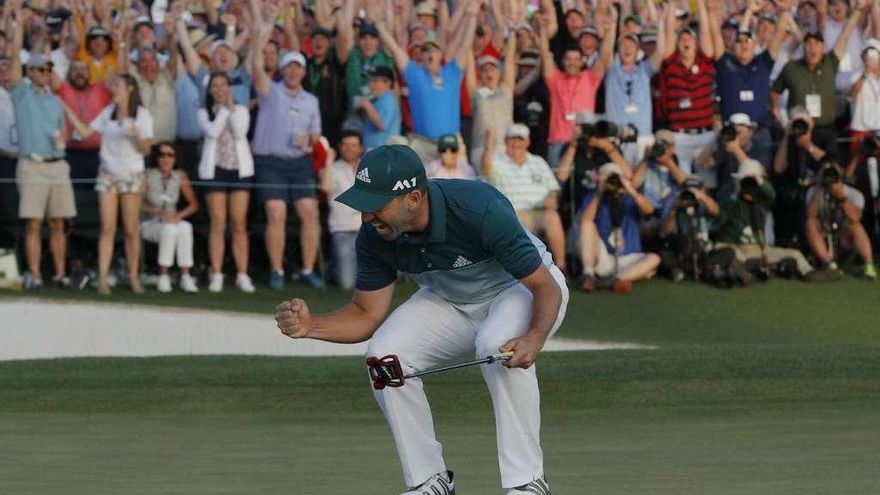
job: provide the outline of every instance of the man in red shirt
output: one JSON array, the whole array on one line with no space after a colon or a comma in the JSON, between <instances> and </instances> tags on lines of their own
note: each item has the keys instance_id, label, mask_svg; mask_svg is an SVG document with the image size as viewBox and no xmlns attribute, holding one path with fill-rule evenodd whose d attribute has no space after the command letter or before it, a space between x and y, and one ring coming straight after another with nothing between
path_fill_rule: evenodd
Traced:
<instances>
[{"instance_id":1,"label":"man in red shirt","mask_svg":"<svg viewBox=\"0 0 880 495\"><path fill-rule=\"evenodd\" d=\"M112 95L103 82L89 84L89 69L85 61L76 60L71 63L67 80L59 83L55 90L60 99L69 106L82 122L91 122L112 101ZM99 163L99 151L101 143L101 136L97 133L83 140L74 130L70 122L66 122L64 139L67 144L66 156L71 168L71 179L96 179Z\"/></svg>"},{"instance_id":2,"label":"man in red shirt","mask_svg":"<svg viewBox=\"0 0 880 495\"><path fill-rule=\"evenodd\" d=\"M660 68L658 85L660 94L658 102L666 119L668 128L675 133L675 143L680 168L687 174L693 173L700 176L707 188L713 189L717 184L717 176L708 162L705 167L696 162L701 155L707 156L707 150L714 148L715 136L713 129L715 60L716 49L723 53L724 46L714 47L709 24L709 14L704 0L697 0L699 25L699 33L687 26L678 30L676 43L666 45L667 54ZM668 40L675 38L674 23L666 22Z\"/></svg>"}]
</instances>

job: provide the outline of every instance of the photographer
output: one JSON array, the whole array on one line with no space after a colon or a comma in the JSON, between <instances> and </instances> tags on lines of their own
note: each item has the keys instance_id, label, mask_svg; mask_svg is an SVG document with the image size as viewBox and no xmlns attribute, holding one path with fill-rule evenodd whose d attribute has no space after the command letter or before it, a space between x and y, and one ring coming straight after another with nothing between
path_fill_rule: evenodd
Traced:
<instances>
[{"instance_id":1,"label":"photographer","mask_svg":"<svg viewBox=\"0 0 880 495\"><path fill-rule=\"evenodd\" d=\"M785 130L782 142L777 151L774 161L775 185L780 195L774 214L776 229L776 238L779 244L795 246L799 244L803 224L806 187L815 180L815 175L821 161L826 158L833 159L836 144L833 136L826 133L815 133L815 122L804 107L795 107L791 112L791 123Z\"/></svg>"},{"instance_id":2,"label":"photographer","mask_svg":"<svg viewBox=\"0 0 880 495\"><path fill-rule=\"evenodd\" d=\"M759 264L761 274L766 277L772 264L777 264L783 260L792 260L800 276L809 281L815 279L815 272L801 252L797 250L768 246L764 236L764 221L772 206L776 196L774 189L764 176L764 170L760 163L754 160L746 160L740 166L738 171L734 176L735 182L719 194L720 200L720 213L716 219L717 233L716 249L728 247L734 250L736 259L745 264Z\"/></svg>"},{"instance_id":3,"label":"photographer","mask_svg":"<svg viewBox=\"0 0 880 495\"><path fill-rule=\"evenodd\" d=\"M754 135L759 126L747 114L741 113L732 114L720 131L720 136L714 158L717 172L718 188L723 188L731 182L732 174L736 172L742 162L751 158L758 160L765 168L769 168L769 161L762 160L756 156L752 156L755 146Z\"/></svg>"},{"instance_id":4,"label":"photographer","mask_svg":"<svg viewBox=\"0 0 880 495\"><path fill-rule=\"evenodd\" d=\"M624 176L628 178L632 175L631 165L624 157L616 141L620 131L615 125L607 121L600 120L593 123L579 123L574 129L571 143L563 154L556 172L557 180L564 185L562 201L564 211L568 205L572 205L568 216L573 216L574 209L581 205L587 192L597 189L597 171L602 164L612 162L621 167Z\"/></svg>"},{"instance_id":5,"label":"photographer","mask_svg":"<svg viewBox=\"0 0 880 495\"><path fill-rule=\"evenodd\" d=\"M638 225L641 216L654 214L654 207L646 197L637 192L621 167L614 163L606 163L599 170L599 188L586 194L580 224L580 251L583 268L581 289L587 293L597 289L597 277L601 277L602 287L612 288L617 293L630 292L633 281L651 278L660 262L660 257L655 254L641 252L641 242Z\"/></svg>"},{"instance_id":6,"label":"photographer","mask_svg":"<svg viewBox=\"0 0 880 495\"><path fill-rule=\"evenodd\" d=\"M874 133L863 137L860 141L846 170L846 178L854 180L856 186L868 200L866 207L863 211L863 223L868 229L870 238L876 243L880 237L880 169L880 133Z\"/></svg>"},{"instance_id":7,"label":"photographer","mask_svg":"<svg viewBox=\"0 0 880 495\"><path fill-rule=\"evenodd\" d=\"M716 217L720 211L718 204L711 198L698 176L690 176L685 179L680 193L665 202L659 234L662 243L661 258L661 267L676 282L683 280L687 272L698 281L701 255L710 249L709 232L710 219Z\"/></svg>"},{"instance_id":8,"label":"photographer","mask_svg":"<svg viewBox=\"0 0 880 495\"><path fill-rule=\"evenodd\" d=\"M873 263L872 247L864 226L860 223L865 197L856 189L843 183L842 171L837 163L825 160L819 174L817 182L806 194L807 207L806 236L811 249L818 260L831 270L837 270L835 259L840 245L854 247L864 261L864 277L869 280L876 280L877 273Z\"/></svg>"},{"instance_id":9,"label":"photographer","mask_svg":"<svg viewBox=\"0 0 880 495\"><path fill-rule=\"evenodd\" d=\"M640 230L643 241L657 238L660 225L660 213L667 202L684 182L687 176L678 166L678 159L675 153L674 134L667 130L659 130L654 137L655 144L647 150L645 158L636 168L632 178L633 186L650 200L655 210L655 215L642 220Z\"/></svg>"}]
</instances>

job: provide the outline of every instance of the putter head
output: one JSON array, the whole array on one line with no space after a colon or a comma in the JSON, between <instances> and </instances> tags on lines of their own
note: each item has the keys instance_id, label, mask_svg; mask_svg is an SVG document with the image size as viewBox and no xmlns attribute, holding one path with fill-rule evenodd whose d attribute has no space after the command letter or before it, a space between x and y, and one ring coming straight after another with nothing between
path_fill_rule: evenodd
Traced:
<instances>
[{"instance_id":1,"label":"putter head","mask_svg":"<svg viewBox=\"0 0 880 495\"><path fill-rule=\"evenodd\" d=\"M387 387L401 387L404 383L404 374L401 367L399 359L396 355L387 355L381 358L373 357L367 358L366 362L371 380L373 384L374 389L381 390Z\"/></svg>"}]
</instances>

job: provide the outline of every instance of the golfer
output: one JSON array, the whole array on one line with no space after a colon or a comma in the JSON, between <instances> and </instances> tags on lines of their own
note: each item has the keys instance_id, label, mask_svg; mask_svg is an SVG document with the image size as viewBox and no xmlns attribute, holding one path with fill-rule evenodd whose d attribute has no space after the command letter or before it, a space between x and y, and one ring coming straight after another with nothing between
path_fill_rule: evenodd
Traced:
<instances>
[{"instance_id":1,"label":"golfer","mask_svg":"<svg viewBox=\"0 0 880 495\"><path fill-rule=\"evenodd\" d=\"M305 301L297 298L279 305L275 318L282 333L293 338L310 338L339 343L370 341L368 356L397 355L405 374L425 369L452 358L514 351L514 357L503 366L489 364L480 368L494 404L501 479L507 494L549 494L539 439L540 422L539 391L534 363L541 349L562 322L569 296L564 277L543 244L521 225L509 201L492 186L476 181L445 179L427 181L424 166L412 148L401 145L384 145L369 152L359 162L354 185L335 199L361 212L363 222L356 241L358 271L353 301L336 312L312 316ZM408 379L403 387L374 390L374 395L390 426L400 459L408 494L454 494L454 480L443 459L441 446L435 436L431 412L420 378ZM412 297L389 315L397 272L407 272L421 287Z\"/></svg>"}]
</instances>

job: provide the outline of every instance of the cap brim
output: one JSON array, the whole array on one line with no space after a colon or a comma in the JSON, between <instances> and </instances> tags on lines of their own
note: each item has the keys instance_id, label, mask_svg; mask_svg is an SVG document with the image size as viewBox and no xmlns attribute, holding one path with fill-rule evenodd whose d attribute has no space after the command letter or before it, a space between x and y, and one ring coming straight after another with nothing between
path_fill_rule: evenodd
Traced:
<instances>
[{"instance_id":1,"label":"cap brim","mask_svg":"<svg viewBox=\"0 0 880 495\"><path fill-rule=\"evenodd\" d=\"M361 190L355 187L351 187L335 198L336 201L346 205L358 211L369 213L375 212L381 209L397 196L375 194Z\"/></svg>"}]
</instances>

